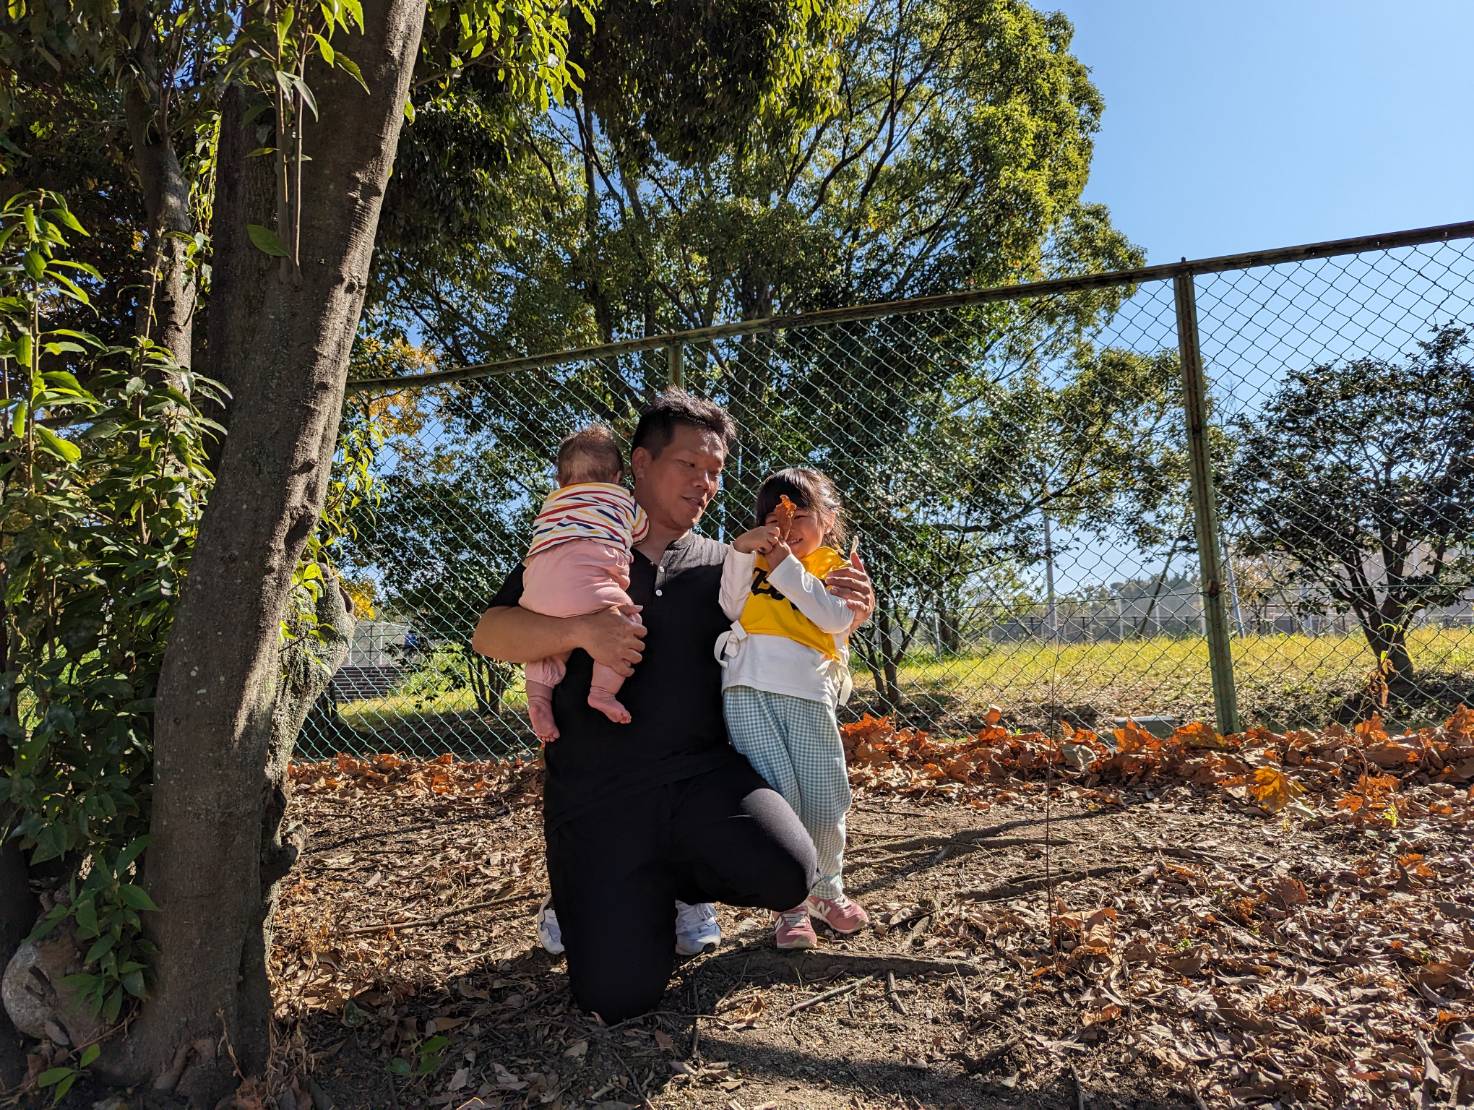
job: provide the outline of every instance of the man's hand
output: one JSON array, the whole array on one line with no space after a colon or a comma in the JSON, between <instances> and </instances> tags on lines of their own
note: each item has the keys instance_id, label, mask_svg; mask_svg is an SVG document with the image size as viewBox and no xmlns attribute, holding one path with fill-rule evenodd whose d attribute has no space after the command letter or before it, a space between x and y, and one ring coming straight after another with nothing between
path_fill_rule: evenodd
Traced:
<instances>
[{"instance_id":1,"label":"man's hand","mask_svg":"<svg viewBox=\"0 0 1474 1110\"><path fill-rule=\"evenodd\" d=\"M643 653L646 630L639 618L640 606L615 606L576 619L580 621L579 645L598 663L606 666L623 677L631 676Z\"/></svg>"},{"instance_id":2,"label":"man's hand","mask_svg":"<svg viewBox=\"0 0 1474 1110\"><path fill-rule=\"evenodd\" d=\"M826 576L824 583L829 592L849 605L856 618L850 629L851 633L866 622L872 614L875 607L875 597L872 584L857 551L851 554L849 565L839 567Z\"/></svg>"}]
</instances>

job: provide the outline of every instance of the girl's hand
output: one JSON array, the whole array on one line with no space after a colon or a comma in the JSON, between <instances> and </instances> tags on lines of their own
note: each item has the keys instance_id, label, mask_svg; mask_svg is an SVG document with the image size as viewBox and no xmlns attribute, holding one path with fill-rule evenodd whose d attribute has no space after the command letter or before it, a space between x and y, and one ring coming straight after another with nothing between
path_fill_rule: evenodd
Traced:
<instances>
[{"instance_id":1,"label":"girl's hand","mask_svg":"<svg viewBox=\"0 0 1474 1110\"><path fill-rule=\"evenodd\" d=\"M746 554L758 553L765 554L769 553L772 544L777 541L778 531L777 526L760 526L737 536L732 542L732 546L736 551Z\"/></svg>"},{"instance_id":2,"label":"girl's hand","mask_svg":"<svg viewBox=\"0 0 1474 1110\"><path fill-rule=\"evenodd\" d=\"M775 568L788 558L792 552L790 546L785 542L775 537L773 541L763 554L770 570Z\"/></svg>"}]
</instances>

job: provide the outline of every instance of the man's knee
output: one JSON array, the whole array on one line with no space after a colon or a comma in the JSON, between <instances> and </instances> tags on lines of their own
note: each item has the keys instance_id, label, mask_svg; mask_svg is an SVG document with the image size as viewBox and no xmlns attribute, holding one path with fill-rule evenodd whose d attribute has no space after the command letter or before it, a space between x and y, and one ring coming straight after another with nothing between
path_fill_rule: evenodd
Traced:
<instances>
[{"instance_id":1,"label":"man's knee","mask_svg":"<svg viewBox=\"0 0 1474 1110\"><path fill-rule=\"evenodd\" d=\"M669 969L656 973L636 974L631 968L605 967L589 975L570 974L570 985L575 1000L582 1009L599 1015L606 1024L614 1024L656 1009L664 994L669 977ZM608 972L625 972L612 975Z\"/></svg>"},{"instance_id":2,"label":"man's knee","mask_svg":"<svg viewBox=\"0 0 1474 1110\"><path fill-rule=\"evenodd\" d=\"M805 837L801 843L786 846L779 859L771 869L768 887L764 904L768 908L778 910L791 908L804 900L817 878L817 858L813 842Z\"/></svg>"}]
</instances>

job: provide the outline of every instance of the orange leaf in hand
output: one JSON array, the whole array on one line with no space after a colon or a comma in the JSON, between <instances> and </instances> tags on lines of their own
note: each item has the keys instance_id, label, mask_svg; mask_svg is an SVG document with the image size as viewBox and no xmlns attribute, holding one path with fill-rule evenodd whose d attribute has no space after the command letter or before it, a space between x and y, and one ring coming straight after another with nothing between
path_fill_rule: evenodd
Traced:
<instances>
[{"instance_id":1,"label":"orange leaf in hand","mask_svg":"<svg viewBox=\"0 0 1474 1110\"><path fill-rule=\"evenodd\" d=\"M785 494L780 496L780 500L775 510L779 532L779 537L782 542L788 543L790 532L797 507L793 501Z\"/></svg>"}]
</instances>

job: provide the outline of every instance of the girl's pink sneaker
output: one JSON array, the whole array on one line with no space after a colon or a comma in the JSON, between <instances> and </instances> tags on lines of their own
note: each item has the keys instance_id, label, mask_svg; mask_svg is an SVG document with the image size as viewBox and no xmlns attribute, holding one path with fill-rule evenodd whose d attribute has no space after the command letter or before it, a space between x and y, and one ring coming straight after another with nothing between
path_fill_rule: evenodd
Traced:
<instances>
[{"instance_id":1,"label":"girl's pink sneaker","mask_svg":"<svg viewBox=\"0 0 1474 1110\"><path fill-rule=\"evenodd\" d=\"M843 935L853 934L869 924L868 913L858 904L841 894L833 900L812 896L807 899L804 907L809 915L824 922L834 931Z\"/></svg>"},{"instance_id":2,"label":"girl's pink sneaker","mask_svg":"<svg viewBox=\"0 0 1474 1110\"><path fill-rule=\"evenodd\" d=\"M818 939L811 923L806 905L802 904L792 910L777 913L774 928L774 942L777 949L794 950L812 949L817 945Z\"/></svg>"}]
</instances>

